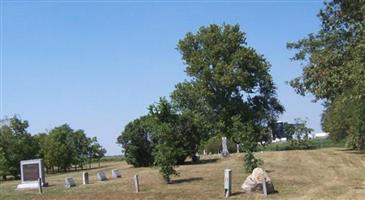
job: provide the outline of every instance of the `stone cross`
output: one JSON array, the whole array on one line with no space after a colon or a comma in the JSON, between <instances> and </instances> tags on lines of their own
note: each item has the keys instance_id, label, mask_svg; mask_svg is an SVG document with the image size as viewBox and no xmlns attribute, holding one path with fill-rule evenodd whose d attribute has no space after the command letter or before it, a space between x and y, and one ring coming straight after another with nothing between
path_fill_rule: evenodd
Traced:
<instances>
[{"instance_id":1,"label":"stone cross","mask_svg":"<svg viewBox=\"0 0 365 200\"><path fill-rule=\"evenodd\" d=\"M232 179L231 181L232 175L232 170L230 169L225 169L224 172L224 193L226 198L230 196L231 195L231 191Z\"/></svg>"},{"instance_id":2,"label":"stone cross","mask_svg":"<svg viewBox=\"0 0 365 200\"><path fill-rule=\"evenodd\" d=\"M83 182L84 186L85 184L89 184L89 176L88 172L83 172L82 175Z\"/></svg>"}]
</instances>

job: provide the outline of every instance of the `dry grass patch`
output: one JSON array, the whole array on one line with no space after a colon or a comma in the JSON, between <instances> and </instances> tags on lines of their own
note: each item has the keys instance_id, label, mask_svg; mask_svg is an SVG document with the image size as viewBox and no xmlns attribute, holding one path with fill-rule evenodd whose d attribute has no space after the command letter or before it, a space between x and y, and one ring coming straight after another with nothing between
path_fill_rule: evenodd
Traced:
<instances>
[{"instance_id":1,"label":"dry grass patch","mask_svg":"<svg viewBox=\"0 0 365 200\"><path fill-rule=\"evenodd\" d=\"M230 167L233 171L233 195L228 199L265 199L262 195L257 193L247 194L240 192L240 186L248 174L243 171L243 154L232 154L229 158L209 157L205 158L201 164L194 164L184 165L179 167L180 176L173 179L174 184L165 185L156 168L134 168L124 162L110 162L102 164L102 169L89 170L91 185L82 185L81 172L73 172L65 174L51 175L45 178L50 185L41 195L35 190L16 191L15 188L19 181L9 181L0 184L0 199L74 199L175 199L223 199L223 170ZM365 155L341 149L322 149L320 150L298 151L267 152L255 154L265 161L263 168L268 172L278 193L270 195L267 199L365 199ZM122 178L101 182L96 181L96 173L100 170L106 171L107 177L111 178L111 171L114 167L122 171ZM64 177L73 177L77 183L77 187L69 189L63 189ZM141 193L134 193L132 179L134 174L139 174Z\"/></svg>"}]
</instances>

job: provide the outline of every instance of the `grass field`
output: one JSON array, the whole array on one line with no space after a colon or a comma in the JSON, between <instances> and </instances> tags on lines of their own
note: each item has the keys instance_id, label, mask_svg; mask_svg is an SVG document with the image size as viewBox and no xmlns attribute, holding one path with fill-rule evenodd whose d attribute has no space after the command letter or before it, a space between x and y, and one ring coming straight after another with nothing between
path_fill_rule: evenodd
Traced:
<instances>
[{"instance_id":1,"label":"grass field","mask_svg":"<svg viewBox=\"0 0 365 200\"><path fill-rule=\"evenodd\" d=\"M95 199L99 200L106 199L223 199L223 170L230 167L233 171L233 195L228 199L365 199L365 154L358 153L337 148L301 151L287 151L265 152L256 154L264 161L263 168L268 172L278 193L270 195L266 198L257 193L247 194L240 192L240 186L248 174L244 172L242 165L243 154L233 154L228 158L224 159L217 156L204 157L201 164L185 165L178 168L181 176L173 178L174 184L164 184L156 168L134 168L124 162L108 162L102 163L102 169L89 170L91 185L82 185L81 172L74 172L47 176L46 180L51 185L45 189L43 194L38 194L37 190L16 191L15 188L19 181L8 181L0 184L0 199ZM98 170L104 170L109 177L113 168L120 169L123 177L119 179L111 179L105 182L97 182L95 175ZM64 178L69 176L74 177L78 186L71 189L63 189ZM132 178L134 174L139 174L141 193L133 193Z\"/></svg>"}]
</instances>

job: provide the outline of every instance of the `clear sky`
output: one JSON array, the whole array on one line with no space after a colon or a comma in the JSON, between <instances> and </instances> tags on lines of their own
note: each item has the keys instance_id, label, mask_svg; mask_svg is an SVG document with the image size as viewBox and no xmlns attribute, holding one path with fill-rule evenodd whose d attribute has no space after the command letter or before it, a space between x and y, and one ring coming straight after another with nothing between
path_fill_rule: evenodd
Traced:
<instances>
[{"instance_id":1,"label":"clear sky","mask_svg":"<svg viewBox=\"0 0 365 200\"><path fill-rule=\"evenodd\" d=\"M168 96L173 90L175 84L187 78L184 72L185 67L176 48L177 42L188 32L195 32L199 27L215 23L239 24L242 31L246 32L248 44L266 57L272 65L271 73L278 88L278 96L287 111L281 116L281 120L291 122L297 117L308 118L309 124L317 132L321 131L320 118L323 107L318 103L311 103L312 97L303 97L296 94L285 82L299 75L301 71L300 63L289 61L294 52L286 49L286 43L300 39L319 29L320 23L316 15L323 5L322 1L289 0L285 1L216 1L208 3L208 1L157 1L153 2L145 1L61 1L3 1L1 11L2 18L1 37L2 58L1 91L1 110L0 117L18 115L30 123L29 132L35 134L68 122L73 129L84 129L89 137L96 136L107 150L109 155L120 154L121 147L116 144L116 139L128 122L147 113L147 107L158 100L162 96Z\"/></svg>"}]
</instances>

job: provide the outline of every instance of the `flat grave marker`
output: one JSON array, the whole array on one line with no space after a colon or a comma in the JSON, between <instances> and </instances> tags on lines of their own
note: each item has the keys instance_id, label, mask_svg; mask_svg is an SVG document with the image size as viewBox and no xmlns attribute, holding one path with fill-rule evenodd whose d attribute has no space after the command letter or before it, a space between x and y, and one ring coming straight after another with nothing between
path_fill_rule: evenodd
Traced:
<instances>
[{"instance_id":1,"label":"flat grave marker","mask_svg":"<svg viewBox=\"0 0 365 200\"><path fill-rule=\"evenodd\" d=\"M65 188L69 188L77 186L76 185L76 184L73 178L71 177L66 177L65 179L64 186Z\"/></svg>"},{"instance_id":2,"label":"flat grave marker","mask_svg":"<svg viewBox=\"0 0 365 200\"><path fill-rule=\"evenodd\" d=\"M104 172L102 171L96 173L98 174L95 176L97 176L97 180L101 181L105 181L108 180Z\"/></svg>"},{"instance_id":3,"label":"flat grave marker","mask_svg":"<svg viewBox=\"0 0 365 200\"><path fill-rule=\"evenodd\" d=\"M120 172L121 171L117 169L113 169L112 172L112 178L121 178L122 176Z\"/></svg>"}]
</instances>

